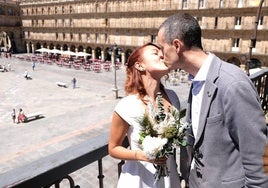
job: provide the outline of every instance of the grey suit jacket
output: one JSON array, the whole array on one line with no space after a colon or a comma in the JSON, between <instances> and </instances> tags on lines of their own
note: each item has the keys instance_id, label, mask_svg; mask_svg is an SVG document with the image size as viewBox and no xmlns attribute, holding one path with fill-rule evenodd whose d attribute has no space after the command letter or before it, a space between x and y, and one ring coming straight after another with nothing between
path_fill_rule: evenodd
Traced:
<instances>
[{"instance_id":1,"label":"grey suit jacket","mask_svg":"<svg viewBox=\"0 0 268 188\"><path fill-rule=\"evenodd\" d=\"M267 129L264 118L264 114L260 104L258 95L253 84L246 74L237 66L224 62L214 55L204 87L204 92L197 135L191 146L181 149L181 168L182 176L189 182L190 188L239 188L243 187L262 188L268 188L268 177L264 173L262 157L267 138ZM187 120L190 121L191 117L191 94L189 94L187 113ZM195 157L194 169L190 170L191 159Z\"/></svg>"}]
</instances>

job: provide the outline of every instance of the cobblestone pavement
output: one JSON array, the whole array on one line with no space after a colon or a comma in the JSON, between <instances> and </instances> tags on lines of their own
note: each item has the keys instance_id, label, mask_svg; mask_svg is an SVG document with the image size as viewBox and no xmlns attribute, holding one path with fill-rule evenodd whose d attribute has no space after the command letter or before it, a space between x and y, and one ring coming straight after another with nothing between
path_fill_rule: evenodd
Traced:
<instances>
[{"instance_id":1,"label":"cobblestone pavement","mask_svg":"<svg viewBox=\"0 0 268 188\"><path fill-rule=\"evenodd\" d=\"M23 61L13 57L12 59L0 58L0 64L3 65L11 64L12 71L0 73L0 134L1 138L0 143L0 175L5 172L51 154L99 135L110 130L107 126L111 121L112 112L119 99L115 99L115 96L112 90L114 87L114 71L96 73L92 71L76 70L72 68L60 67L55 64L51 65L36 63L35 70L32 70L31 61ZM97 177L98 173L97 162L71 174L75 182L82 188L93 188L98 187L98 181ZM108 188L112 188L116 186L117 178L117 164L119 161L108 156L103 159L104 183L104 187ZM41 112L44 114L44 118L39 119L25 123L18 124L12 122L11 113L14 107L17 114L20 107L23 109L26 115L30 113ZM181 83L176 86L172 86L166 82L167 87L176 90L182 102L186 100L189 87L188 83ZM117 83L120 97L124 96L123 86L125 77L125 70L122 66L117 72ZM26 69L33 79L27 81L23 76ZM69 86L66 88L57 86L55 82L64 82ZM72 88L71 81L74 76L77 80L76 89ZM62 187L68 187L64 182Z\"/></svg>"}]
</instances>

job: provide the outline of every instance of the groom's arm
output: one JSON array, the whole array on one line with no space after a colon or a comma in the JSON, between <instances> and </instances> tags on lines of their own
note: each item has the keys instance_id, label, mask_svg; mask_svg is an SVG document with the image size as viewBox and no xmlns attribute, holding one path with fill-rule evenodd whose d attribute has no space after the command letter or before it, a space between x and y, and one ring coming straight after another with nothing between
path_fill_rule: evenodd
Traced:
<instances>
[{"instance_id":1,"label":"groom's arm","mask_svg":"<svg viewBox=\"0 0 268 188\"><path fill-rule=\"evenodd\" d=\"M264 166L263 159L265 147L267 143L267 128L265 123L262 109L259 100L258 96L255 90L252 85L248 82L241 79L235 82L228 86L224 99L225 109L225 119L226 125L230 125L229 130L231 136L238 147L245 172L245 187L251 188L255 187L262 188L268 188L268 177L264 171ZM232 96L240 100L237 103L232 100Z\"/></svg>"},{"instance_id":2,"label":"groom's arm","mask_svg":"<svg viewBox=\"0 0 268 188\"><path fill-rule=\"evenodd\" d=\"M268 140L267 142L264 153L263 157L264 169L265 172L268 176Z\"/></svg>"}]
</instances>

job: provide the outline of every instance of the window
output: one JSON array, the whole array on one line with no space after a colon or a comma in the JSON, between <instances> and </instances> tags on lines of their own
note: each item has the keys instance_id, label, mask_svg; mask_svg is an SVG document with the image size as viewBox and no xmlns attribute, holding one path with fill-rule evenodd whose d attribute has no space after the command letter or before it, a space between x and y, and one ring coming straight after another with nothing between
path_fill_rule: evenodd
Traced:
<instances>
[{"instance_id":1,"label":"window","mask_svg":"<svg viewBox=\"0 0 268 188\"><path fill-rule=\"evenodd\" d=\"M107 18L103 21L103 24L106 28L108 25L108 19Z\"/></svg>"},{"instance_id":2,"label":"window","mask_svg":"<svg viewBox=\"0 0 268 188\"><path fill-rule=\"evenodd\" d=\"M232 42L232 44L233 42L231 51L234 52L239 52L239 43L240 39L238 38L234 38Z\"/></svg>"},{"instance_id":3,"label":"window","mask_svg":"<svg viewBox=\"0 0 268 188\"><path fill-rule=\"evenodd\" d=\"M241 17L236 17L235 20L235 25L241 25Z\"/></svg>"},{"instance_id":4,"label":"window","mask_svg":"<svg viewBox=\"0 0 268 188\"><path fill-rule=\"evenodd\" d=\"M87 34L87 42L91 43L90 42L90 34Z\"/></svg>"},{"instance_id":5,"label":"window","mask_svg":"<svg viewBox=\"0 0 268 188\"><path fill-rule=\"evenodd\" d=\"M70 19L70 27L73 27L74 25L73 21L74 20Z\"/></svg>"},{"instance_id":6,"label":"window","mask_svg":"<svg viewBox=\"0 0 268 188\"><path fill-rule=\"evenodd\" d=\"M220 0L219 4L219 8L224 8L224 0Z\"/></svg>"},{"instance_id":7,"label":"window","mask_svg":"<svg viewBox=\"0 0 268 188\"><path fill-rule=\"evenodd\" d=\"M62 7L62 14L66 13L65 12L65 9L63 5Z\"/></svg>"},{"instance_id":8,"label":"window","mask_svg":"<svg viewBox=\"0 0 268 188\"><path fill-rule=\"evenodd\" d=\"M73 11L73 9L71 5L69 8L70 13L74 12Z\"/></svg>"},{"instance_id":9,"label":"window","mask_svg":"<svg viewBox=\"0 0 268 188\"><path fill-rule=\"evenodd\" d=\"M151 35L151 42L154 43L156 42L156 35Z\"/></svg>"},{"instance_id":10,"label":"window","mask_svg":"<svg viewBox=\"0 0 268 188\"><path fill-rule=\"evenodd\" d=\"M65 40L66 36L64 32L63 35L63 40Z\"/></svg>"},{"instance_id":11,"label":"window","mask_svg":"<svg viewBox=\"0 0 268 188\"><path fill-rule=\"evenodd\" d=\"M238 0L238 4L237 7L239 8L243 7L243 0Z\"/></svg>"},{"instance_id":12,"label":"window","mask_svg":"<svg viewBox=\"0 0 268 188\"><path fill-rule=\"evenodd\" d=\"M241 17L236 17L235 20L235 29L241 29Z\"/></svg>"},{"instance_id":13,"label":"window","mask_svg":"<svg viewBox=\"0 0 268 188\"><path fill-rule=\"evenodd\" d=\"M58 40L58 33L56 31L55 36L56 34L56 40Z\"/></svg>"},{"instance_id":14,"label":"window","mask_svg":"<svg viewBox=\"0 0 268 188\"><path fill-rule=\"evenodd\" d=\"M55 7L55 14L57 14L57 7Z\"/></svg>"},{"instance_id":15,"label":"window","mask_svg":"<svg viewBox=\"0 0 268 188\"><path fill-rule=\"evenodd\" d=\"M105 42L107 45L109 41L108 40L108 36L109 35L105 34Z\"/></svg>"},{"instance_id":16,"label":"window","mask_svg":"<svg viewBox=\"0 0 268 188\"><path fill-rule=\"evenodd\" d=\"M205 0L199 0L199 6L198 4L199 8L204 8L205 6Z\"/></svg>"},{"instance_id":17,"label":"window","mask_svg":"<svg viewBox=\"0 0 268 188\"><path fill-rule=\"evenodd\" d=\"M239 43L240 39L239 38L235 38L234 40L233 38L233 47L238 48L239 47Z\"/></svg>"},{"instance_id":18,"label":"window","mask_svg":"<svg viewBox=\"0 0 268 188\"><path fill-rule=\"evenodd\" d=\"M70 40L73 40L73 33L70 33Z\"/></svg>"},{"instance_id":19,"label":"window","mask_svg":"<svg viewBox=\"0 0 268 188\"><path fill-rule=\"evenodd\" d=\"M55 27L58 27L58 22L56 18L55 21Z\"/></svg>"},{"instance_id":20,"label":"window","mask_svg":"<svg viewBox=\"0 0 268 188\"><path fill-rule=\"evenodd\" d=\"M86 12L90 12L90 7L87 3L86 8Z\"/></svg>"},{"instance_id":21,"label":"window","mask_svg":"<svg viewBox=\"0 0 268 188\"><path fill-rule=\"evenodd\" d=\"M97 33L96 32L95 37L96 43L99 43L99 34Z\"/></svg>"},{"instance_id":22,"label":"window","mask_svg":"<svg viewBox=\"0 0 268 188\"><path fill-rule=\"evenodd\" d=\"M182 0L182 6L183 10L184 8L188 8L188 0Z\"/></svg>"},{"instance_id":23,"label":"window","mask_svg":"<svg viewBox=\"0 0 268 188\"><path fill-rule=\"evenodd\" d=\"M214 29L217 29L218 25L218 17L215 17Z\"/></svg>"},{"instance_id":24,"label":"window","mask_svg":"<svg viewBox=\"0 0 268 188\"><path fill-rule=\"evenodd\" d=\"M263 25L264 16L262 16L259 18L258 25Z\"/></svg>"},{"instance_id":25,"label":"window","mask_svg":"<svg viewBox=\"0 0 268 188\"><path fill-rule=\"evenodd\" d=\"M262 15L259 19L258 24L258 29L263 29L263 24L264 20L263 22L264 18Z\"/></svg>"},{"instance_id":26,"label":"window","mask_svg":"<svg viewBox=\"0 0 268 188\"><path fill-rule=\"evenodd\" d=\"M82 41L82 35L83 34L79 33L79 41Z\"/></svg>"},{"instance_id":27,"label":"window","mask_svg":"<svg viewBox=\"0 0 268 188\"><path fill-rule=\"evenodd\" d=\"M98 2L95 7L95 11L98 12L99 12L99 7L100 9Z\"/></svg>"}]
</instances>

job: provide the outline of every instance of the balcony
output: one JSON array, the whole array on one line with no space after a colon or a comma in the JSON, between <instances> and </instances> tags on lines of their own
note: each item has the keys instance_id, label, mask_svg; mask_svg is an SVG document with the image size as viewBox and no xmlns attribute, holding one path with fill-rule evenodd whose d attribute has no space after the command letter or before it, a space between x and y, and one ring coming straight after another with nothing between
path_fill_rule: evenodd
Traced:
<instances>
[{"instance_id":1,"label":"balcony","mask_svg":"<svg viewBox=\"0 0 268 188\"><path fill-rule=\"evenodd\" d=\"M43 187L49 187L55 184L55 187L59 187L61 180L67 180L71 188L79 187L79 185L76 185L73 179L70 174L83 168L94 163L98 163L98 173L93 175L98 179L98 187L102 188L104 187L105 177L107 177L103 170L103 158L108 157L108 141L109 133L105 132L99 136L93 138L76 145L74 145L59 152L53 154L47 157L43 158L0 175L0 187L10 187L21 188L36 187L34 188ZM251 75L250 74L250 78L253 82L256 87L258 92L260 96L262 107L265 113L268 114L268 101L267 103L268 97L268 67L258 72ZM113 173L119 174L121 167L121 162L113 169L117 169ZM127 143L125 139L124 145L127 146ZM114 179L113 182L117 182L117 179Z\"/></svg>"}]
</instances>

